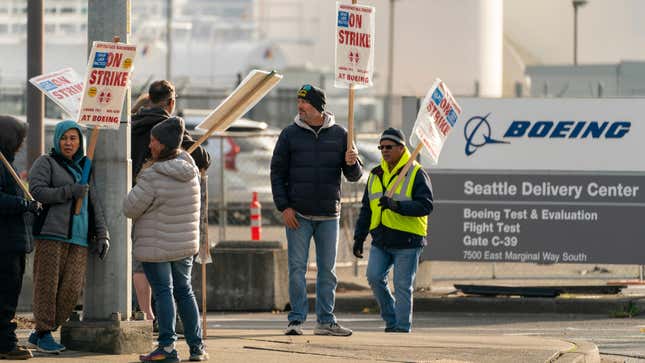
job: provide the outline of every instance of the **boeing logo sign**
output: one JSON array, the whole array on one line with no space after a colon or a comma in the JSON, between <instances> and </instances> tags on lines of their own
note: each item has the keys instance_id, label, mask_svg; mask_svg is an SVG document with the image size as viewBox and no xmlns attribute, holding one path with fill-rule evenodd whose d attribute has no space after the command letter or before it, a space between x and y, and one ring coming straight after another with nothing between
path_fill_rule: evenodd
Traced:
<instances>
[{"instance_id":1,"label":"boeing logo sign","mask_svg":"<svg viewBox=\"0 0 645 363\"><path fill-rule=\"evenodd\" d=\"M527 138L532 139L598 139L602 138L609 139L621 139L630 131L631 122L622 120L618 121L591 121L581 120L577 121L567 120L558 121L544 120L537 121L517 120L512 121L505 132L502 139L496 139L492 137L492 130L488 119L490 113L483 116L473 116L464 124L465 152L467 156L474 154L477 149L487 144L509 144L509 139Z\"/></svg>"},{"instance_id":2,"label":"boeing logo sign","mask_svg":"<svg viewBox=\"0 0 645 363\"><path fill-rule=\"evenodd\" d=\"M510 143L508 142L491 138L491 127L487 119L490 113L484 116L475 116L470 118L464 125L464 136L466 141L465 148L465 152L467 156L471 155L480 147L489 144Z\"/></svg>"}]
</instances>

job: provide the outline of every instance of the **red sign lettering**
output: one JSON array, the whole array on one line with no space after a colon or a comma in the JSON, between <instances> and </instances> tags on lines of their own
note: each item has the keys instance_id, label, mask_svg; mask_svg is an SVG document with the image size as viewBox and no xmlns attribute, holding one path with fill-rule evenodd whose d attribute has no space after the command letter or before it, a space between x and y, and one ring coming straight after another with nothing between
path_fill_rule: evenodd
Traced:
<instances>
[{"instance_id":1,"label":"red sign lettering","mask_svg":"<svg viewBox=\"0 0 645 363\"><path fill-rule=\"evenodd\" d=\"M350 27L355 28L362 28L362 14L360 14L350 13L349 18L349 23Z\"/></svg>"},{"instance_id":2,"label":"red sign lettering","mask_svg":"<svg viewBox=\"0 0 645 363\"><path fill-rule=\"evenodd\" d=\"M121 62L123 55L122 53L110 53L112 52L108 53L107 65L105 66L110 67L119 67L121 64Z\"/></svg>"}]
</instances>

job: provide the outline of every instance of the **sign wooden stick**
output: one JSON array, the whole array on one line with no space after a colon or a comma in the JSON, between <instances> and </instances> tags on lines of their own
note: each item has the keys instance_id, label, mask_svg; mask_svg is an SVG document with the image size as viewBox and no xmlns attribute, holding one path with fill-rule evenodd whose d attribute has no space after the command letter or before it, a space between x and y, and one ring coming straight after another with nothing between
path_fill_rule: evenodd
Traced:
<instances>
[{"instance_id":1,"label":"sign wooden stick","mask_svg":"<svg viewBox=\"0 0 645 363\"><path fill-rule=\"evenodd\" d=\"M353 144L354 135L354 96L355 94L354 85L350 83L348 98L348 122L347 145L347 150L353 149L354 142Z\"/></svg>"},{"instance_id":2,"label":"sign wooden stick","mask_svg":"<svg viewBox=\"0 0 645 363\"><path fill-rule=\"evenodd\" d=\"M28 200L33 201L35 200L29 191L20 178L16 173L11 165L5 157L3 153L1 151L0 153L0 157L2 160L2 162L7 169L10 173L13 178L22 190L27 198Z\"/></svg>"},{"instance_id":3,"label":"sign wooden stick","mask_svg":"<svg viewBox=\"0 0 645 363\"><path fill-rule=\"evenodd\" d=\"M254 101L254 97L271 79L275 75L276 71L271 71L257 86L248 92L245 96L244 100L227 112L225 116L221 118L221 120L214 125L191 146L186 152L191 153L212 135L213 132L218 131L223 131L222 129L226 127L235 120L230 120L231 116L234 115L237 110L246 108L250 104Z\"/></svg>"},{"instance_id":4,"label":"sign wooden stick","mask_svg":"<svg viewBox=\"0 0 645 363\"><path fill-rule=\"evenodd\" d=\"M347 145L347 151L353 149L354 141L353 143L354 135L354 100L355 92L354 85L353 83L349 85L348 102L348 122ZM352 0L352 4L356 4L358 0Z\"/></svg>"},{"instance_id":5,"label":"sign wooden stick","mask_svg":"<svg viewBox=\"0 0 645 363\"><path fill-rule=\"evenodd\" d=\"M202 264L201 267L202 272L201 276L202 280L201 284L202 298L202 340L206 340L208 336L207 317L207 276L206 272L207 264Z\"/></svg>"},{"instance_id":6,"label":"sign wooden stick","mask_svg":"<svg viewBox=\"0 0 645 363\"><path fill-rule=\"evenodd\" d=\"M90 141L88 148L86 164L84 165L83 176L80 182L84 184L89 182L89 174L98 137L99 133L99 127L94 127L91 134ZM82 206L83 198L78 198L76 202L75 209L75 213L76 215L80 214Z\"/></svg>"},{"instance_id":7,"label":"sign wooden stick","mask_svg":"<svg viewBox=\"0 0 645 363\"><path fill-rule=\"evenodd\" d=\"M206 340L208 336L207 319L207 273L206 275L207 262L204 260L205 256L201 260L201 276L202 306L202 339ZM202 216L202 224L205 218L206 227L203 232L207 235L202 238L202 244L200 254L207 255L210 247L209 243L208 232L208 199L207 176L207 171L204 169L200 171L202 183L206 187L204 191L205 206L204 209L205 216Z\"/></svg>"},{"instance_id":8,"label":"sign wooden stick","mask_svg":"<svg viewBox=\"0 0 645 363\"><path fill-rule=\"evenodd\" d=\"M414 150L410 157L408 161L405 165L402 170L398 175L391 189L387 191L387 197L391 198L400 184L403 180L406 174L419 154L423 148L423 144L419 143Z\"/></svg>"}]
</instances>

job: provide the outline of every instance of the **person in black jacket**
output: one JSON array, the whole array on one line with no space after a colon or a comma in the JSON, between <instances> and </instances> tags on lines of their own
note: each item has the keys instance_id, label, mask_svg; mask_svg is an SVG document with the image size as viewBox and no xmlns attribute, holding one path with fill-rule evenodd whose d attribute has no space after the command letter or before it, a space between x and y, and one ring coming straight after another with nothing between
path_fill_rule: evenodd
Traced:
<instances>
[{"instance_id":1,"label":"person in black jacket","mask_svg":"<svg viewBox=\"0 0 645 363\"><path fill-rule=\"evenodd\" d=\"M152 82L149 88L148 95L150 106L141 108L132 117L131 153L132 163L132 171L133 181L135 179L145 161L151 158L150 151L148 147L150 140L150 132L153 127L159 123L168 119L175 110L176 98L175 89L171 82L164 80ZM211 157L205 149L200 146L191 154L199 170L207 170L211 162ZM195 142L186 130L182 140L182 149L187 150Z\"/></svg>"},{"instance_id":2,"label":"person in black jacket","mask_svg":"<svg viewBox=\"0 0 645 363\"><path fill-rule=\"evenodd\" d=\"M175 109L176 99L175 88L172 83L166 80L160 80L152 83L149 87L147 98L143 96L135 103L143 105L132 117L131 153L132 163L132 179L134 184L137 176L143 165L148 160L152 158L149 147L151 130L156 125L170 118ZM154 315L151 302L151 289L143 270L141 263L133 258L133 282L139 307L147 315L147 319L154 320ZM199 170L204 171L210 166L211 157L205 149L199 146L190 154ZM186 130L182 139L181 148L187 151L195 142Z\"/></svg>"},{"instance_id":3,"label":"person in black jacket","mask_svg":"<svg viewBox=\"0 0 645 363\"><path fill-rule=\"evenodd\" d=\"M25 268L25 255L33 251L33 243L29 224L30 216L26 213L39 213L42 209L40 202L27 200L21 190L4 163L0 163L0 234L2 238L0 245L0 297L0 359L27 359L32 357L31 352L24 347L17 345L18 340L15 333L17 326L13 321L22 285L22 281ZM9 163L13 163L15 155L23 143L27 132L27 124L17 119L9 116L0 116L0 150Z\"/></svg>"},{"instance_id":4,"label":"person in black jacket","mask_svg":"<svg viewBox=\"0 0 645 363\"><path fill-rule=\"evenodd\" d=\"M389 128L381 134L379 146L382 154L381 164L371 171L362 201L362 206L355 228L353 252L356 257L363 258L363 243L369 232L373 236L366 275L380 308L381 315L386 324L385 332L397 332L406 333L411 331L413 297L413 287L420 254L426 243L428 215L433 211L433 199L430 179L422 167L415 160L404 175L401 183L396 186L396 179L403 171L411 156L405 145L405 138L403 132L394 128ZM394 269L394 297L388 286L388 273ZM392 198L386 194L394 188Z\"/></svg>"},{"instance_id":5,"label":"person in black jacket","mask_svg":"<svg viewBox=\"0 0 645 363\"><path fill-rule=\"evenodd\" d=\"M316 298L317 324L313 334L322 335L349 336L352 331L339 325L333 313L336 285L335 264L338 240L341 190L341 172L350 181L358 181L363 173L354 145L347 145L347 131L335 123L333 114L325 111L325 95L322 90L307 84L298 91L298 113L293 123L282 131L275 146L271 162L271 179L273 198L277 209L282 212L288 243L289 290L291 309L286 335L301 335L308 310L305 275L311 237L315 240L317 269Z\"/></svg>"}]
</instances>

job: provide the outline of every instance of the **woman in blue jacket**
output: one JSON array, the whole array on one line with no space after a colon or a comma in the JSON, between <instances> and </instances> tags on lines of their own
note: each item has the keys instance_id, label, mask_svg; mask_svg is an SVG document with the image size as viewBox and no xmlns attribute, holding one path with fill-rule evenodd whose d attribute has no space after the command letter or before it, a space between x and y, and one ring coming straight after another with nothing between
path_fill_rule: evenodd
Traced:
<instances>
[{"instance_id":1,"label":"woman in blue jacket","mask_svg":"<svg viewBox=\"0 0 645 363\"><path fill-rule=\"evenodd\" d=\"M67 320L76 304L83 286L87 262L88 246L103 259L107 253L109 236L103 212L94 188L86 184L81 184L82 171L86 159L83 148L83 135L79 126L75 121L61 121L55 128L53 147L49 154L40 156L34 163L30 171L29 179L31 194L44 205L44 210L34 224L35 251L34 264L34 292L33 311L36 325L35 330L29 337L29 343L40 351L48 353L58 353L66 348L54 340L51 333ZM79 215L74 213L76 202L80 197L83 201Z\"/></svg>"}]
</instances>

